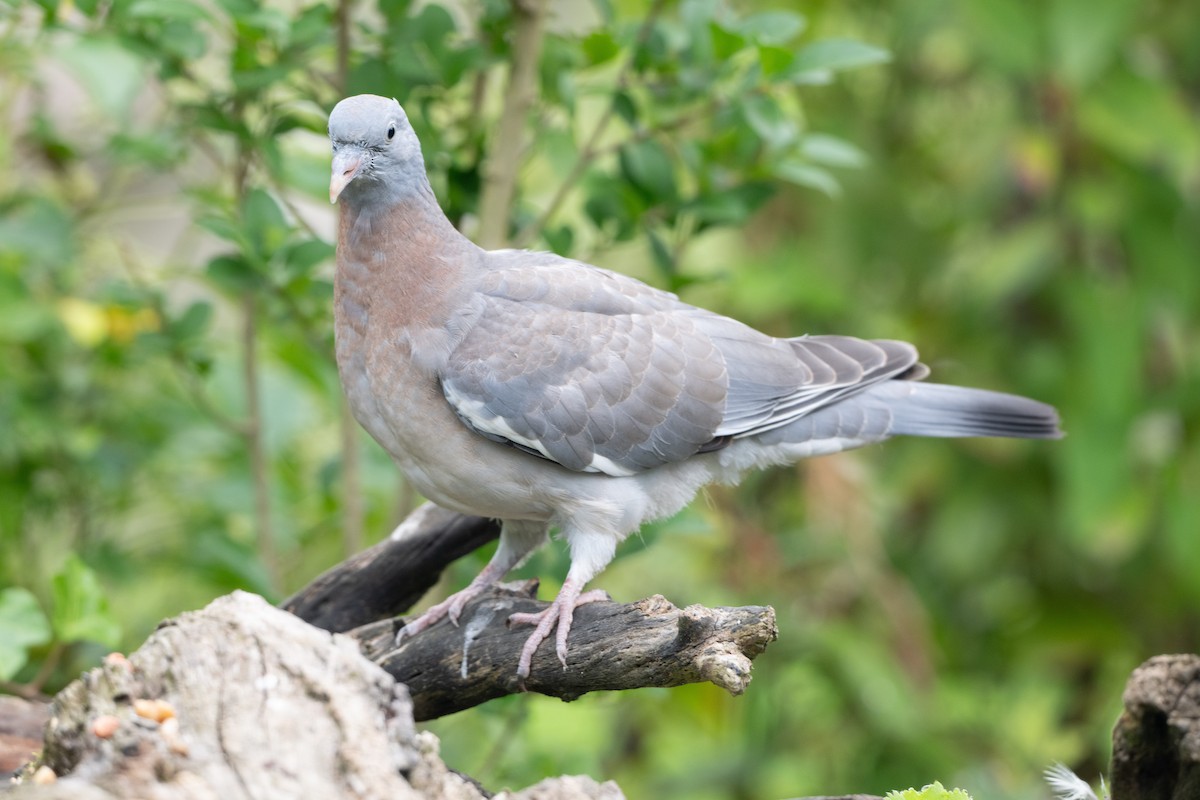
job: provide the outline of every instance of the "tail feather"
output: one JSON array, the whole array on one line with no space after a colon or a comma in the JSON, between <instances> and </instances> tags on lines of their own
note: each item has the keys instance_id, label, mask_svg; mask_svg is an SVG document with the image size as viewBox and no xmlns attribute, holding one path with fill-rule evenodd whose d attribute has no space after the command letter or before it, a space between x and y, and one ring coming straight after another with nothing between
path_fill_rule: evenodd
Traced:
<instances>
[{"instance_id":1,"label":"tail feather","mask_svg":"<svg viewBox=\"0 0 1200 800\"><path fill-rule=\"evenodd\" d=\"M887 381L872 387L856 398L867 404L885 406L892 415L891 435L907 435L931 437L971 437L975 436L1050 439L1062 438L1058 413L1052 406L1019 396L966 387L906 381Z\"/></svg>"}]
</instances>

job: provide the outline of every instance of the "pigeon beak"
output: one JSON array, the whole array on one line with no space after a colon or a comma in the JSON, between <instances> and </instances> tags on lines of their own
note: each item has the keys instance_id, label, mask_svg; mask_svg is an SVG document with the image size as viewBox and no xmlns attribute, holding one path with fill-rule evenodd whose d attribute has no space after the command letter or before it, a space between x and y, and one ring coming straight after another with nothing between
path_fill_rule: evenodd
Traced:
<instances>
[{"instance_id":1,"label":"pigeon beak","mask_svg":"<svg viewBox=\"0 0 1200 800\"><path fill-rule=\"evenodd\" d=\"M364 152L351 150L345 152L335 153L332 162L332 171L330 183L330 204L337 202L338 198L347 185L358 175L364 160Z\"/></svg>"}]
</instances>

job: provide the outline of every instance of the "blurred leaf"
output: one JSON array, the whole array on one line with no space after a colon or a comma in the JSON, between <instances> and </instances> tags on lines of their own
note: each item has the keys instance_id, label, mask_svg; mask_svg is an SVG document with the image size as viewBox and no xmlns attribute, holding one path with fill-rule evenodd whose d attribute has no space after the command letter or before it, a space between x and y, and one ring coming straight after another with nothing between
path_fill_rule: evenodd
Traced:
<instances>
[{"instance_id":1,"label":"blurred leaf","mask_svg":"<svg viewBox=\"0 0 1200 800\"><path fill-rule=\"evenodd\" d=\"M238 294L257 287L260 283L260 278L244 258L234 255L221 255L215 257L208 262L206 272L209 278L220 288L232 294Z\"/></svg>"},{"instance_id":2,"label":"blurred leaf","mask_svg":"<svg viewBox=\"0 0 1200 800\"><path fill-rule=\"evenodd\" d=\"M593 66L610 61L620 53L620 46L616 41L611 31L607 30L596 30L584 37L581 43L583 53L589 65Z\"/></svg>"},{"instance_id":3,"label":"blurred leaf","mask_svg":"<svg viewBox=\"0 0 1200 800\"><path fill-rule=\"evenodd\" d=\"M772 194L775 188L764 182L753 182L703 195L686 204L683 209L694 215L699 222L710 225L740 224Z\"/></svg>"},{"instance_id":4,"label":"blurred leaf","mask_svg":"<svg viewBox=\"0 0 1200 800\"><path fill-rule=\"evenodd\" d=\"M1130 22L1139 4L1134 0L1052 0L1049 13L1051 51L1061 73L1070 85L1079 88L1086 86L1105 68L1117 53Z\"/></svg>"},{"instance_id":5,"label":"blurred leaf","mask_svg":"<svg viewBox=\"0 0 1200 800\"><path fill-rule=\"evenodd\" d=\"M0 215L0 264L14 260L18 263L45 266L60 266L71 259L74 246L74 234L72 221L63 210L48 198L38 198L6 207Z\"/></svg>"},{"instance_id":6,"label":"blurred leaf","mask_svg":"<svg viewBox=\"0 0 1200 800\"><path fill-rule=\"evenodd\" d=\"M827 166L853 168L863 167L867 162L865 152L843 139L826 134L810 133L801 140L800 155L806 160Z\"/></svg>"},{"instance_id":7,"label":"blurred leaf","mask_svg":"<svg viewBox=\"0 0 1200 800\"><path fill-rule=\"evenodd\" d=\"M628 180L645 193L652 202L665 202L675 198L676 192L674 170L670 156L660 144L652 140L644 140L628 144L619 151L619 158L622 171Z\"/></svg>"},{"instance_id":8,"label":"blurred leaf","mask_svg":"<svg viewBox=\"0 0 1200 800\"><path fill-rule=\"evenodd\" d=\"M1024 0L974 0L959 7L975 31L973 40L983 54L1003 69L1019 75L1031 75L1041 66L1045 44L1044 15L1045 4L1029 3Z\"/></svg>"},{"instance_id":9,"label":"blurred leaf","mask_svg":"<svg viewBox=\"0 0 1200 800\"><path fill-rule=\"evenodd\" d=\"M110 612L107 600L95 574L76 554L71 553L60 570L52 579L53 606L52 625L57 638L64 642L89 641L97 642L111 648L116 646L121 636L121 628Z\"/></svg>"},{"instance_id":10,"label":"blurred leaf","mask_svg":"<svg viewBox=\"0 0 1200 800\"><path fill-rule=\"evenodd\" d=\"M16 276L9 276L0 271L0 342L32 342L58 328L58 320L50 307L34 301Z\"/></svg>"},{"instance_id":11,"label":"blurred leaf","mask_svg":"<svg viewBox=\"0 0 1200 800\"><path fill-rule=\"evenodd\" d=\"M990 306L1028 288L1031 284L1046 277L1056 262L1058 244L1055 227L1048 221L1036 221L989 236L982 242L973 240L954 260L945 275L947 299L969 297L981 305Z\"/></svg>"},{"instance_id":12,"label":"blurred leaf","mask_svg":"<svg viewBox=\"0 0 1200 800\"><path fill-rule=\"evenodd\" d=\"M718 59L729 59L744 48L746 44L745 38L735 32L729 30L713 21L709 27L713 49L713 55Z\"/></svg>"},{"instance_id":13,"label":"blurred leaf","mask_svg":"<svg viewBox=\"0 0 1200 800\"><path fill-rule=\"evenodd\" d=\"M552 251L560 255L569 256L571 252L574 241L574 231L570 226L564 225L543 231L543 236Z\"/></svg>"},{"instance_id":14,"label":"blurred leaf","mask_svg":"<svg viewBox=\"0 0 1200 800\"><path fill-rule=\"evenodd\" d=\"M773 174L782 180L804 187L816 189L831 197L836 197L840 195L841 189L840 185L835 177L825 169L814 165L785 158L773 166Z\"/></svg>"},{"instance_id":15,"label":"blurred leaf","mask_svg":"<svg viewBox=\"0 0 1200 800\"><path fill-rule=\"evenodd\" d=\"M741 105L745 120L766 145L775 150L783 149L794 142L799 135L799 127L796 121L782 110L774 98L763 94L755 94L745 98Z\"/></svg>"},{"instance_id":16,"label":"blurred leaf","mask_svg":"<svg viewBox=\"0 0 1200 800\"><path fill-rule=\"evenodd\" d=\"M0 681L10 681L27 661L27 649L49 642L52 634L49 622L33 594L24 588L10 587L0 591Z\"/></svg>"},{"instance_id":17,"label":"blurred leaf","mask_svg":"<svg viewBox=\"0 0 1200 800\"><path fill-rule=\"evenodd\" d=\"M77 77L87 89L87 93L106 114L123 123L127 122L134 100L145 84L146 71L145 64L141 57L125 47L116 40L97 36L73 40L69 46L61 48L56 56L74 71Z\"/></svg>"},{"instance_id":18,"label":"blurred leaf","mask_svg":"<svg viewBox=\"0 0 1200 800\"><path fill-rule=\"evenodd\" d=\"M791 68L792 73L797 76L805 73L848 69L887 62L891 57L886 50L854 40L832 38L817 41L800 49Z\"/></svg>"},{"instance_id":19,"label":"blurred leaf","mask_svg":"<svg viewBox=\"0 0 1200 800\"><path fill-rule=\"evenodd\" d=\"M780 45L786 44L803 32L806 26L805 16L795 12L780 10L754 13L737 21L736 30L743 35L761 44Z\"/></svg>"},{"instance_id":20,"label":"blurred leaf","mask_svg":"<svg viewBox=\"0 0 1200 800\"><path fill-rule=\"evenodd\" d=\"M318 239L308 239L290 245L286 250L285 258L289 275L305 275L311 272L314 267L331 259L335 253L335 249L332 244Z\"/></svg>"},{"instance_id":21,"label":"blurred leaf","mask_svg":"<svg viewBox=\"0 0 1200 800\"><path fill-rule=\"evenodd\" d=\"M256 188L249 191L243 203L243 223L247 237L255 253L264 259L268 258L282 246L289 230L282 209L272 196L262 189Z\"/></svg>"},{"instance_id":22,"label":"blurred leaf","mask_svg":"<svg viewBox=\"0 0 1200 800\"><path fill-rule=\"evenodd\" d=\"M213 305L206 301L196 301L189 305L183 314L171 323L169 330L172 336L180 340L196 338L208 328L213 314Z\"/></svg>"},{"instance_id":23,"label":"blurred leaf","mask_svg":"<svg viewBox=\"0 0 1200 800\"><path fill-rule=\"evenodd\" d=\"M124 13L130 17L137 18L148 18L168 20L179 19L193 21L204 21L211 20L212 16L205 8L188 0L135 0L124 9Z\"/></svg>"},{"instance_id":24,"label":"blurred leaf","mask_svg":"<svg viewBox=\"0 0 1200 800\"><path fill-rule=\"evenodd\" d=\"M1200 172L1200 130L1184 99L1169 86L1121 71L1101 82L1082 99L1079 113L1080 125L1087 134L1119 155L1140 164L1162 166L1183 186L1191 183Z\"/></svg>"}]
</instances>

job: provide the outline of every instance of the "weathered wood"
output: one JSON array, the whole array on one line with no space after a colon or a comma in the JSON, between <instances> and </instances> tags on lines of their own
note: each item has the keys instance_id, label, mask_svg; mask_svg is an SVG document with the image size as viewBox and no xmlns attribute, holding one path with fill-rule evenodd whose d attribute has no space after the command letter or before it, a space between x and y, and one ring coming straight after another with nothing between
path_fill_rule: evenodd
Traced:
<instances>
[{"instance_id":1,"label":"weathered wood","mask_svg":"<svg viewBox=\"0 0 1200 800\"><path fill-rule=\"evenodd\" d=\"M450 563L498 537L499 525L495 520L459 514L427 502L414 511L387 539L328 570L283 603L281 607L313 625L334 632L342 632L407 611L436 583L441 573Z\"/></svg>"},{"instance_id":2,"label":"weathered wood","mask_svg":"<svg viewBox=\"0 0 1200 800\"><path fill-rule=\"evenodd\" d=\"M407 690L362 656L354 640L319 630L249 594L238 592L163 624L129 660L114 658L77 680L55 698L45 740L44 763L58 778L48 786L25 782L8 795L14 798L53 798L191 800L304 797L482 800L486 795L470 781L450 771L438 757L436 736L415 730ZM545 800L615 800L622 796L616 786L583 778L546 782L510 797Z\"/></svg>"},{"instance_id":3,"label":"weathered wood","mask_svg":"<svg viewBox=\"0 0 1200 800\"><path fill-rule=\"evenodd\" d=\"M1111 779L1113 796L1122 800L1193 800L1200 797L1200 655L1158 655L1140 666L1128 680L1124 694L1124 710L1114 729Z\"/></svg>"},{"instance_id":4,"label":"weathered wood","mask_svg":"<svg viewBox=\"0 0 1200 800\"><path fill-rule=\"evenodd\" d=\"M0 696L0 787L8 774L13 772L30 759L32 753L41 749L42 732L49 717L49 705L46 701L29 700L12 696Z\"/></svg>"},{"instance_id":5,"label":"weathered wood","mask_svg":"<svg viewBox=\"0 0 1200 800\"><path fill-rule=\"evenodd\" d=\"M773 610L768 607L714 608L695 606L679 609L659 595L631 604L601 602L582 606L576 612L566 669L558 662L552 639L543 644L535 655L525 690L570 700L592 691L674 686L709 681L736 695L744 691L750 680L751 661L779 636ZM365 654L411 690L416 720L426 720L459 711L497 697L522 691L515 674L519 653L531 630L528 626L507 626L507 617L514 612L539 611L549 604L535 600L535 580L518 587L502 584L467 605L457 627L445 620L397 647L394 638L399 622L386 621L359 628L349 634L360 641Z\"/></svg>"}]
</instances>

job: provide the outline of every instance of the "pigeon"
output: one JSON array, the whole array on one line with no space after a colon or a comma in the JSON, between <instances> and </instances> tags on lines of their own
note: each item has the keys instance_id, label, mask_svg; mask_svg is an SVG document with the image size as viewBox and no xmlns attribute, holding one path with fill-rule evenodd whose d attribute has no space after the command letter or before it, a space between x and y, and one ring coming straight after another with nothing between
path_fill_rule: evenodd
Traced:
<instances>
[{"instance_id":1,"label":"pigeon","mask_svg":"<svg viewBox=\"0 0 1200 800\"><path fill-rule=\"evenodd\" d=\"M584 588L609 564L619 543L647 521L677 514L706 483L735 483L748 471L880 442L894 436L1058 438L1062 433L1053 407L1010 394L923 382L928 372L911 343L828 335L776 338L624 275L554 254L517 249L483 250L458 231L441 210L427 176L420 143L400 103L384 97L360 94L340 101L328 117L333 159L329 200L340 205L334 294L336 359L345 395L356 419L389 454L419 493L448 510L499 519L502 530L494 556L472 583L406 624L397 639L416 635L445 618L456 624L466 604L525 560L557 529L569 549L570 567L555 600L539 614L512 614L509 623L533 625L516 667L521 683L529 676L534 652L551 634L564 669L575 608L608 596Z\"/></svg>"}]
</instances>

